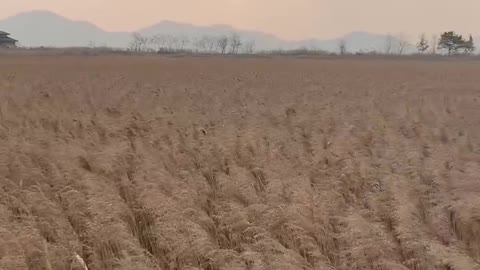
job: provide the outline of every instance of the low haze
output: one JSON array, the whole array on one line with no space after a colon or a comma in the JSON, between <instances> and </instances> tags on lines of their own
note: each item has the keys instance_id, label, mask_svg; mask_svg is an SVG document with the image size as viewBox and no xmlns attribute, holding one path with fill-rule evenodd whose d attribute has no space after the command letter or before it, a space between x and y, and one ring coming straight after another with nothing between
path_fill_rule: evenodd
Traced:
<instances>
[{"instance_id":1,"label":"low haze","mask_svg":"<svg viewBox=\"0 0 480 270\"><path fill-rule=\"evenodd\" d=\"M480 23L480 17L475 16L480 7L478 0L460 0L450 5L431 0L417 1L412 0L396 1L372 0L359 1L355 0L266 0L261 1L247 0L180 0L174 1L140 0L135 1L91 0L80 1L76 0L3 0L0 12L0 18L5 18L21 12L39 9L52 11L72 19L89 21L109 31L131 31L162 20L170 20L202 25L219 24L227 24L240 28L268 32L286 39L331 38L353 31L359 30L380 33L404 33L414 36L421 32L432 33L450 29L466 34L470 33L479 34L476 28Z\"/></svg>"}]
</instances>

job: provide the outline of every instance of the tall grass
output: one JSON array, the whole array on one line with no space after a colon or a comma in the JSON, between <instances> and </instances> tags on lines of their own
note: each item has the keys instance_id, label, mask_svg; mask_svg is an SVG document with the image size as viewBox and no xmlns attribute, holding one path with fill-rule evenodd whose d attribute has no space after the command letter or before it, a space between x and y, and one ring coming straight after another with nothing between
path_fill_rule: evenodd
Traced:
<instances>
[{"instance_id":1,"label":"tall grass","mask_svg":"<svg viewBox=\"0 0 480 270\"><path fill-rule=\"evenodd\" d=\"M478 138L480 68L471 62L452 62L375 60L353 61L346 59L337 60L216 58L173 58L102 56L87 59L73 56L25 56L4 56L0 65L0 269L176 269L320 269L357 270L376 269L449 270L480 269L478 177L480 171Z\"/></svg>"}]
</instances>

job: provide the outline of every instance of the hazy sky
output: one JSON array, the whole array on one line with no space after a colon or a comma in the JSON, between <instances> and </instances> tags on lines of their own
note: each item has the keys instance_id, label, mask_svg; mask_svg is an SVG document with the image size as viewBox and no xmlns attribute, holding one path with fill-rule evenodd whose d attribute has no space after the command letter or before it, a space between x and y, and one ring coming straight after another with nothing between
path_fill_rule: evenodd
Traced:
<instances>
[{"instance_id":1,"label":"hazy sky","mask_svg":"<svg viewBox=\"0 0 480 270\"><path fill-rule=\"evenodd\" d=\"M379 33L404 33L414 37L421 32L431 33L450 29L465 34L480 34L480 0L459 0L453 1L439 0L280 0L103 0L0 0L0 19L25 11L42 9L55 12L72 19L90 21L107 30L132 31L165 19L202 25L217 24L229 24L238 28L262 31L272 33L284 38L293 39L335 37L353 31L361 30Z\"/></svg>"}]
</instances>

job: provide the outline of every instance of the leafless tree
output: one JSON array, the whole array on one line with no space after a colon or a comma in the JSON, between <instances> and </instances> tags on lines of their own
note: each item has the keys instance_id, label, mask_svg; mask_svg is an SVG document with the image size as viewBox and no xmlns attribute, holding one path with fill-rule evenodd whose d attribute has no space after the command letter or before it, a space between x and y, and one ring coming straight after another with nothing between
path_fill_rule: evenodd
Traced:
<instances>
[{"instance_id":1,"label":"leafless tree","mask_svg":"<svg viewBox=\"0 0 480 270\"><path fill-rule=\"evenodd\" d=\"M128 51L129 50L133 52L139 52L141 47L139 40L134 36L133 40L129 43Z\"/></svg>"},{"instance_id":2,"label":"leafless tree","mask_svg":"<svg viewBox=\"0 0 480 270\"><path fill-rule=\"evenodd\" d=\"M438 41L438 36L437 34L433 34L432 36L431 45L432 50L432 54L436 54L436 52Z\"/></svg>"},{"instance_id":3,"label":"leafless tree","mask_svg":"<svg viewBox=\"0 0 480 270\"><path fill-rule=\"evenodd\" d=\"M244 43L243 48L243 52L246 54L253 54L255 50L255 40L251 40L249 41Z\"/></svg>"},{"instance_id":4,"label":"leafless tree","mask_svg":"<svg viewBox=\"0 0 480 270\"><path fill-rule=\"evenodd\" d=\"M231 54L235 54L239 51L238 50L242 45L241 39L238 33L233 33L230 38L229 44L230 46L230 52Z\"/></svg>"},{"instance_id":5,"label":"leafless tree","mask_svg":"<svg viewBox=\"0 0 480 270\"><path fill-rule=\"evenodd\" d=\"M146 37L145 37L138 33L134 33L133 35L133 39L130 44L129 47L130 50L134 52L142 52L147 50L149 39Z\"/></svg>"},{"instance_id":6,"label":"leafless tree","mask_svg":"<svg viewBox=\"0 0 480 270\"><path fill-rule=\"evenodd\" d=\"M149 38L145 36L140 36L141 51L148 51L149 47L148 49Z\"/></svg>"},{"instance_id":7,"label":"leafless tree","mask_svg":"<svg viewBox=\"0 0 480 270\"><path fill-rule=\"evenodd\" d=\"M207 35L207 36L203 37L205 38L206 50L209 53L214 53L216 49L216 44L217 40L216 37Z\"/></svg>"},{"instance_id":8,"label":"leafless tree","mask_svg":"<svg viewBox=\"0 0 480 270\"><path fill-rule=\"evenodd\" d=\"M338 45L339 47L339 51L340 55L345 55L347 51L347 45L346 41L342 39L343 40L340 40Z\"/></svg>"},{"instance_id":9,"label":"leafless tree","mask_svg":"<svg viewBox=\"0 0 480 270\"><path fill-rule=\"evenodd\" d=\"M212 36L205 35L201 37L195 39L194 44L193 44L196 49L197 52L209 53L213 53L215 51L216 45L216 38Z\"/></svg>"},{"instance_id":10,"label":"leafless tree","mask_svg":"<svg viewBox=\"0 0 480 270\"><path fill-rule=\"evenodd\" d=\"M226 36L222 36L218 38L216 44L217 44L217 48L221 54L225 54L228 46L228 37Z\"/></svg>"},{"instance_id":11,"label":"leafless tree","mask_svg":"<svg viewBox=\"0 0 480 270\"><path fill-rule=\"evenodd\" d=\"M178 43L178 38L176 36L172 35L168 34L170 35L165 35L165 38L166 46L169 51L173 51L173 50L177 49Z\"/></svg>"},{"instance_id":12,"label":"leafless tree","mask_svg":"<svg viewBox=\"0 0 480 270\"><path fill-rule=\"evenodd\" d=\"M195 51L196 52L200 52L202 47L203 47L201 43L202 41L202 40L196 37L195 37L192 42L192 45Z\"/></svg>"},{"instance_id":13,"label":"leafless tree","mask_svg":"<svg viewBox=\"0 0 480 270\"><path fill-rule=\"evenodd\" d=\"M396 39L398 51L399 56L400 55L402 55L406 47L409 46L409 42L407 37L403 34L398 34L400 35L397 35Z\"/></svg>"},{"instance_id":14,"label":"leafless tree","mask_svg":"<svg viewBox=\"0 0 480 270\"><path fill-rule=\"evenodd\" d=\"M198 37L194 39L193 44L194 47L197 52L206 52L207 50L207 41L205 37L205 36L203 37Z\"/></svg>"},{"instance_id":15,"label":"leafless tree","mask_svg":"<svg viewBox=\"0 0 480 270\"><path fill-rule=\"evenodd\" d=\"M151 37L150 41L157 52L166 49L166 36L163 34L156 34Z\"/></svg>"},{"instance_id":16,"label":"leafless tree","mask_svg":"<svg viewBox=\"0 0 480 270\"><path fill-rule=\"evenodd\" d=\"M385 43L384 52L385 54L389 54L391 53L394 41L394 37L392 35L388 34L385 39Z\"/></svg>"},{"instance_id":17,"label":"leafless tree","mask_svg":"<svg viewBox=\"0 0 480 270\"><path fill-rule=\"evenodd\" d=\"M187 46L189 42L189 38L187 36L183 35L181 35L178 39L178 49L180 50L184 50L186 46Z\"/></svg>"}]
</instances>

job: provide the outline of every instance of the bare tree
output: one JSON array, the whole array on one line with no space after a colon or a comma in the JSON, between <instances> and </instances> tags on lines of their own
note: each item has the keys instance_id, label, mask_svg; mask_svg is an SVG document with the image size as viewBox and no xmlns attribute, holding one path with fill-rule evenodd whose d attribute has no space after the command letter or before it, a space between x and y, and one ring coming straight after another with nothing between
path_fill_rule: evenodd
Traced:
<instances>
[{"instance_id":1,"label":"bare tree","mask_svg":"<svg viewBox=\"0 0 480 270\"><path fill-rule=\"evenodd\" d=\"M201 38L196 37L195 39L194 37L193 44L192 42L193 47L196 52L201 52L204 46L203 41Z\"/></svg>"},{"instance_id":2,"label":"bare tree","mask_svg":"<svg viewBox=\"0 0 480 270\"><path fill-rule=\"evenodd\" d=\"M139 40L135 34L133 35L133 39L130 43L128 49L133 52L139 52L141 48L141 45Z\"/></svg>"},{"instance_id":3,"label":"bare tree","mask_svg":"<svg viewBox=\"0 0 480 270\"><path fill-rule=\"evenodd\" d=\"M162 34L156 34L151 37L150 41L157 52L164 50L165 50L166 38L166 36Z\"/></svg>"},{"instance_id":4,"label":"bare tree","mask_svg":"<svg viewBox=\"0 0 480 270\"><path fill-rule=\"evenodd\" d=\"M206 51L209 53L214 53L216 48L216 37L212 36L205 36Z\"/></svg>"},{"instance_id":5,"label":"bare tree","mask_svg":"<svg viewBox=\"0 0 480 270\"><path fill-rule=\"evenodd\" d=\"M407 38L404 34L398 34L396 38L398 49L398 54L401 55L402 55L406 47L409 46L409 42Z\"/></svg>"},{"instance_id":6,"label":"bare tree","mask_svg":"<svg viewBox=\"0 0 480 270\"><path fill-rule=\"evenodd\" d=\"M432 50L432 54L436 54L436 50L438 46L437 43L438 45L438 36L437 34L433 34L432 36L431 45Z\"/></svg>"},{"instance_id":7,"label":"bare tree","mask_svg":"<svg viewBox=\"0 0 480 270\"><path fill-rule=\"evenodd\" d=\"M226 36L222 36L217 39L217 47L219 51L221 54L225 54L228 46L228 37Z\"/></svg>"},{"instance_id":8,"label":"bare tree","mask_svg":"<svg viewBox=\"0 0 480 270\"><path fill-rule=\"evenodd\" d=\"M197 52L208 53L213 53L215 49L216 45L216 38L211 36L205 35L204 36L197 38L194 40L194 44L193 44L196 49Z\"/></svg>"},{"instance_id":9,"label":"bare tree","mask_svg":"<svg viewBox=\"0 0 480 270\"><path fill-rule=\"evenodd\" d=\"M385 43L384 52L386 54L390 54L392 50L394 39L394 37L392 35L388 34L385 39Z\"/></svg>"},{"instance_id":10,"label":"bare tree","mask_svg":"<svg viewBox=\"0 0 480 270\"><path fill-rule=\"evenodd\" d=\"M255 40L251 40L249 41L244 43L243 50L244 53L247 54L253 54L255 50Z\"/></svg>"},{"instance_id":11,"label":"bare tree","mask_svg":"<svg viewBox=\"0 0 480 270\"><path fill-rule=\"evenodd\" d=\"M208 42L206 37L204 36L202 37L198 37L194 39L193 45L196 51L199 52L203 52L203 53L207 52L208 48L207 42Z\"/></svg>"},{"instance_id":12,"label":"bare tree","mask_svg":"<svg viewBox=\"0 0 480 270\"><path fill-rule=\"evenodd\" d=\"M149 38L145 36L140 36L141 51L146 52L144 51L148 51L149 47L148 49Z\"/></svg>"},{"instance_id":13,"label":"bare tree","mask_svg":"<svg viewBox=\"0 0 480 270\"><path fill-rule=\"evenodd\" d=\"M430 46L425 34L424 33L420 35L420 38L417 44L417 48L419 52L423 54Z\"/></svg>"},{"instance_id":14,"label":"bare tree","mask_svg":"<svg viewBox=\"0 0 480 270\"><path fill-rule=\"evenodd\" d=\"M340 40L338 45L339 47L339 51L340 55L345 55L347 51L347 45L346 41L342 39L343 40Z\"/></svg>"},{"instance_id":15,"label":"bare tree","mask_svg":"<svg viewBox=\"0 0 480 270\"><path fill-rule=\"evenodd\" d=\"M169 51L174 51L176 49L178 42L178 38L176 36L172 35L168 34L170 35L165 35L166 46Z\"/></svg>"},{"instance_id":16,"label":"bare tree","mask_svg":"<svg viewBox=\"0 0 480 270\"><path fill-rule=\"evenodd\" d=\"M188 37L184 35L181 35L179 38L179 50L184 50L188 43L190 42Z\"/></svg>"},{"instance_id":17,"label":"bare tree","mask_svg":"<svg viewBox=\"0 0 480 270\"><path fill-rule=\"evenodd\" d=\"M128 49L134 52L142 52L147 50L149 39L146 37L145 37L138 33L134 33L133 35L133 39L130 44Z\"/></svg>"},{"instance_id":18,"label":"bare tree","mask_svg":"<svg viewBox=\"0 0 480 270\"><path fill-rule=\"evenodd\" d=\"M238 33L233 33L230 38L230 43L229 41L230 48L230 52L231 54L235 54L239 51L238 50L242 45L241 39Z\"/></svg>"}]
</instances>

